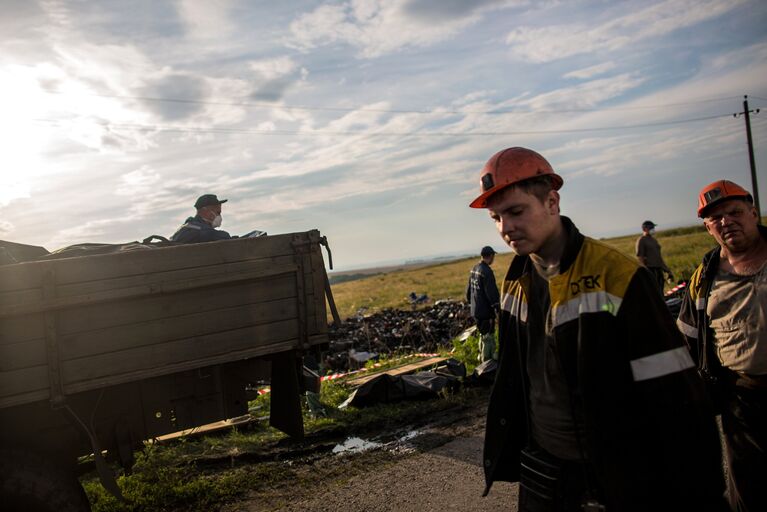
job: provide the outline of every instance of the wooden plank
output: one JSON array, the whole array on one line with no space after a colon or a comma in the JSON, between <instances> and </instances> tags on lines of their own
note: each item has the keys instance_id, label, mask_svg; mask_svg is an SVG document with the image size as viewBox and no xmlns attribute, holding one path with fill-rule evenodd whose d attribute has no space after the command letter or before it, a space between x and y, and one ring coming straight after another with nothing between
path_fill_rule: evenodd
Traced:
<instances>
[{"instance_id":1,"label":"wooden plank","mask_svg":"<svg viewBox=\"0 0 767 512\"><path fill-rule=\"evenodd\" d=\"M47 260L0 266L0 285L4 291L29 289L39 287L41 283L40 276L43 268L50 265L55 266L60 285L116 277L195 268L215 264L221 264L268 258L279 256L288 256L293 254L292 241L295 234L308 240L320 238L317 231L302 232L247 239L236 239L200 244L192 244L159 248L152 248L107 254Z\"/></svg>"},{"instance_id":2,"label":"wooden plank","mask_svg":"<svg viewBox=\"0 0 767 512\"><path fill-rule=\"evenodd\" d=\"M242 427L258 421L258 419L253 417L248 414L240 417L223 420L160 436L156 437L153 441L159 443L186 437L206 435L232 429L236 427Z\"/></svg>"},{"instance_id":3,"label":"wooden plank","mask_svg":"<svg viewBox=\"0 0 767 512\"><path fill-rule=\"evenodd\" d=\"M41 287L29 289L10 291L8 292L4 291L0 291L0 308L9 305L29 304L38 303L43 300ZM0 283L1 287L4 283Z\"/></svg>"},{"instance_id":4,"label":"wooden plank","mask_svg":"<svg viewBox=\"0 0 767 512\"><path fill-rule=\"evenodd\" d=\"M0 346L5 345L40 339L44 337L44 326L42 313L25 315L3 318L0 322Z\"/></svg>"},{"instance_id":5,"label":"wooden plank","mask_svg":"<svg viewBox=\"0 0 767 512\"><path fill-rule=\"evenodd\" d=\"M0 345L0 373L36 366L47 364L44 338L40 337L39 339L22 341L22 342L4 345Z\"/></svg>"},{"instance_id":6,"label":"wooden plank","mask_svg":"<svg viewBox=\"0 0 767 512\"><path fill-rule=\"evenodd\" d=\"M216 301L214 296L212 304L217 304L218 308L214 310L202 310L198 313L193 311L186 315L162 316L162 309L154 308L156 315L135 315L137 322L129 322L130 316L136 309L116 303L111 316L79 311L60 315L59 326L62 359L69 359L162 342L164 340L186 337L258 324L273 320L287 319L295 310L295 297L283 298L252 304L232 302L228 304ZM38 339L0 344L0 372L45 364L46 358L44 334L40 333ZM62 326L65 320L75 326L80 326L79 330L73 331L70 326L67 333ZM314 298L309 296L309 313L313 315ZM310 331L309 335L314 336L328 332L326 327L324 331ZM91 318L94 325L88 325Z\"/></svg>"},{"instance_id":7,"label":"wooden plank","mask_svg":"<svg viewBox=\"0 0 767 512\"><path fill-rule=\"evenodd\" d=\"M164 343L101 354L91 357L69 360L62 363L65 384L67 389L70 384L82 381L154 368L160 370L165 366L188 361L199 361L230 353L235 353L250 347L265 346L297 338L297 324L291 319L232 330L170 341Z\"/></svg>"},{"instance_id":8,"label":"wooden plank","mask_svg":"<svg viewBox=\"0 0 767 512\"><path fill-rule=\"evenodd\" d=\"M66 335L118 326L125 326L158 319L168 319L218 309L223 309L295 297L295 286L290 275L286 274L255 282L234 283L217 287L194 289L179 293L137 298L119 302L95 304L69 310L61 317L61 332Z\"/></svg>"},{"instance_id":9,"label":"wooden plank","mask_svg":"<svg viewBox=\"0 0 767 512\"><path fill-rule=\"evenodd\" d=\"M218 265L291 255L293 251L291 245L292 235L277 235L268 237L225 240L211 243L193 244L114 254L100 255L86 258L92 260L88 265L84 265L85 258L74 258L57 260L60 283L64 284L116 277L190 269L212 265Z\"/></svg>"},{"instance_id":10,"label":"wooden plank","mask_svg":"<svg viewBox=\"0 0 767 512\"><path fill-rule=\"evenodd\" d=\"M208 311L203 313L161 319L87 332L65 337L62 341L60 351L63 360L91 357L107 353L130 350L153 345L160 345L180 339L188 339L232 331L258 325L295 319L295 297L281 300ZM155 357L154 364L161 365L165 362Z\"/></svg>"},{"instance_id":11,"label":"wooden plank","mask_svg":"<svg viewBox=\"0 0 767 512\"><path fill-rule=\"evenodd\" d=\"M437 356L413 363L373 373L369 373L364 376L349 380L346 383L352 386L359 386L383 374L396 375L402 375L416 372L425 368L427 368L445 361L450 358L446 357Z\"/></svg>"},{"instance_id":12,"label":"wooden plank","mask_svg":"<svg viewBox=\"0 0 767 512\"><path fill-rule=\"evenodd\" d=\"M255 272L259 270L278 272L283 267L287 271L295 266L290 256L285 256L259 260L250 260L239 262L223 264L212 264L186 269L173 270L158 272L148 272L138 275L123 276L59 285L59 296L64 297L81 295L145 285L155 285L162 282L183 281L208 276L240 274L246 272Z\"/></svg>"},{"instance_id":13,"label":"wooden plank","mask_svg":"<svg viewBox=\"0 0 767 512\"><path fill-rule=\"evenodd\" d=\"M48 369L47 364L13 371L4 372L0 372L0 398L4 399L15 395L32 393L37 395L41 393L45 398L49 397Z\"/></svg>"},{"instance_id":14,"label":"wooden plank","mask_svg":"<svg viewBox=\"0 0 767 512\"><path fill-rule=\"evenodd\" d=\"M0 308L0 318L18 315L57 310L107 301L112 301L149 295L159 295L231 282L239 282L269 277L289 272L286 266L275 270L263 269L235 274L231 274L207 276L181 281L162 282L155 284L142 285L116 290L107 290L90 294L66 297L58 297L38 304L18 305L11 305Z\"/></svg>"},{"instance_id":15,"label":"wooden plank","mask_svg":"<svg viewBox=\"0 0 767 512\"><path fill-rule=\"evenodd\" d=\"M144 379L186 371L213 365L224 364L232 361L265 356L276 353L296 349L296 343L293 339L253 348L189 361L183 361L161 368L150 368L117 375L111 375L75 382L66 387L67 394L72 394L108 386L112 386Z\"/></svg>"},{"instance_id":16,"label":"wooden plank","mask_svg":"<svg viewBox=\"0 0 767 512\"><path fill-rule=\"evenodd\" d=\"M311 255L311 275L313 279L314 301L314 332L327 332L327 315L324 289L325 283L325 276L324 278L325 269L320 246L314 246Z\"/></svg>"}]
</instances>

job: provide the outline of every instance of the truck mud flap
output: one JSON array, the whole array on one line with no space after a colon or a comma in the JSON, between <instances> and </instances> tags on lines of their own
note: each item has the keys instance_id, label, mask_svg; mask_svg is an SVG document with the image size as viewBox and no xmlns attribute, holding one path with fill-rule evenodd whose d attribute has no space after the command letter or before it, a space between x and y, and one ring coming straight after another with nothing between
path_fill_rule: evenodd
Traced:
<instances>
[{"instance_id":1,"label":"truck mud flap","mask_svg":"<svg viewBox=\"0 0 767 512\"><path fill-rule=\"evenodd\" d=\"M299 376L304 377L298 373L301 368L300 361L293 351L272 355L270 414L270 425L294 438L302 439L304 435L304 430L301 403L301 397L302 387L299 382Z\"/></svg>"}]
</instances>

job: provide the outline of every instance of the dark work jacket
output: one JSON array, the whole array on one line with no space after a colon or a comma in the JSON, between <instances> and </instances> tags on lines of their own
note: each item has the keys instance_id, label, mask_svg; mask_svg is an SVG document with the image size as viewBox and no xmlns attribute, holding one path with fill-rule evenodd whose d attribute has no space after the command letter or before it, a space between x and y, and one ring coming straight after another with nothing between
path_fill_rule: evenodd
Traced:
<instances>
[{"instance_id":1,"label":"dark work jacket","mask_svg":"<svg viewBox=\"0 0 767 512\"><path fill-rule=\"evenodd\" d=\"M555 346L571 395L580 399L585 427L581 439L588 464L608 511L717 510L722 506L723 483L719 438L710 404L685 344L648 271L610 246L582 235L567 217L561 217L568 238L560 266L560 274L548 281ZM520 361L526 361L527 331L527 301L532 265L529 257L514 257L503 283L499 327L499 367L489 405L483 458L487 493L494 481L515 481L519 480L520 450L529 443L527 374Z\"/></svg>"},{"instance_id":2,"label":"dark work jacket","mask_svg":"<svg viewBox=\"0 0 767 512\"><path fill-rule=\"evenodd\" d=\"M702 376L710 386L711 391L716 398L723 369L715 350L713 341L714 337L707 312L707 305L713 283L719 269L721 248L718 246L704 255L702 262L696 269L691 278L684 296L677 322L678 327L684 336L693 357ZM767 240L767 227L758 225L760 235Z\"/></svg>"},{"instance_id":3,"label":"dark work jacket","mask_svg":"<svg viewBox=\"0 0 767 512\"><path fill-rule=\"evenodd\" d=\"M189 217L181 227L171 236L170 240L175 242L186 243L194 243L207 242L228 239L232 238L228 232L214 229L210 224L206 222L199 216Z\"/></svg>"},{"instance_id":4,"label":"dark work jacket","mask_svg":"<svg viewBox=\"0 0 767 512\"><path fill-rule=\"evenodd\" d=\"M499 306L500 298L494 274L490 266L482 260L472 268L466 291L466 299L470 304L470 315L477 320L483 320L494 319Z\"/></svg>"}]
</instances>

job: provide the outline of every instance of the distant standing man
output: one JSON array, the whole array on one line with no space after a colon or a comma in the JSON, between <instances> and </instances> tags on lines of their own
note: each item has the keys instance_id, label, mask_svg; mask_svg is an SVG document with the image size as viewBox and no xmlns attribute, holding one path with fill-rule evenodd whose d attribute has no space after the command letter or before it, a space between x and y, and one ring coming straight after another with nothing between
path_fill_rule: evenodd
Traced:
<instances>
[{"instance_id":1,"label":"distant standing man","mask_svg":"<svg viewBox=\"0 0 767 512\"><path fill-rule=\"evenodd\" d=\"M484 454L486 494L496 480L520 481L519 511L638 511L720 510L725 506L719 437L705 391L684 342L658 292L651 274L634 260L605 244L581 234L570 219L560 215L560 189L564 181L540 154L518 146L495 153L480 172L481 193L469 206L487 209L498 230L515 254L502 286L499 331L500 362L488 409Z\"/></svg>"},{"instance_id":2,"label":"distant standing man","mask_svg":"<svg viewBox=\"0 0 767 512\"><path fill-rule=\"evenodd\" d=\"M659 243L653 236L655 230L656 224L649 220L642 222L642 228L643 234L636 240L636 254L638 262L650 270L662 294L664 289L664 274L668 274L669 279L673 281L673 275L671 271L665 263L661 255L661 248Z\"/></svg>"},{"instance_id":3,"label":"distant standing man","mask_svg":"<svg viewBox=\"0 0 767 512\"><path fill-rule=\"evenodd\" d=\"M732 181L720 180L706 186L699 194L698 212L709 234L715 239L719 246L705 255L693 275L679 315L678 326L686 337L700 372L708 382L720 408L728 469L728 493L733 511L767 511L767 228L759 224L759 215L754 206L751 194Z\"/></svg>"},{"instance_id":4,"label":"distant standing man","mask_svg":"<svg viewBox=\"0 0 767 512\"><path fill-rule=\"evenodd\" d=\"M187 218L185 222L171 237L171 241L186 243L194 243L207 242L228 239L232 238L228 232L216 229L221 225L222 221L222 204L228 201L227 199L219 200L215 194L204 194L198 198L194 205L197 211L196 216Z\"/></svg>"},{"instance_id":5,"label":"distant standing man","mask_svg":"<svg viewBox=\"0 0 767 512\"><path fill-rule=\"evenodd\" d=\"M497 359L497 352L495 348L495 323L496 313L499 309L500 298L494 273L491 268L496 253L492 247L486 246L481 249L481 260L472 268L466 291L466 299L470 305L470 314L475 320L480 335L479 350L479 361L483 362L493 359Z\"/></svg>"}]
</instances>

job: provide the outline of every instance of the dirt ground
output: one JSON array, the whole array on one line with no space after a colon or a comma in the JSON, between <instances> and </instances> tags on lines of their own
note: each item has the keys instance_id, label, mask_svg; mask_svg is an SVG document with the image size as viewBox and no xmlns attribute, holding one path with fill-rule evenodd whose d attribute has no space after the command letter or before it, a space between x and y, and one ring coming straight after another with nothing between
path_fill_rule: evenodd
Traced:
<instances>
[{"instance_id":1,"label":"dirt ground","mask_svg":"<svg viewBox=\"0 0 767 512\"><path fill-rule=\"evenodd\" d=\"M226 512L244 511L257 512L277 510L288 511L367 511L374 512L397 511L516 511L517 485L503 482L494 485L490 494L483 498L484 482L481 461L486 405L486 397L481 397L475 404L445 412L413 430L406 424L396 432L371 433L366 439L355 439L357 443L380 443L375 448L355 453L329 451L323 455L305 459L285 461L293 469L287 480L273 482L239 502L226 505L220 509Z\"/></svg>"}]
</instances>

